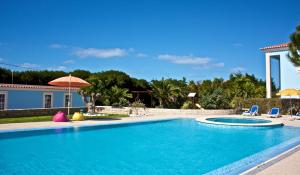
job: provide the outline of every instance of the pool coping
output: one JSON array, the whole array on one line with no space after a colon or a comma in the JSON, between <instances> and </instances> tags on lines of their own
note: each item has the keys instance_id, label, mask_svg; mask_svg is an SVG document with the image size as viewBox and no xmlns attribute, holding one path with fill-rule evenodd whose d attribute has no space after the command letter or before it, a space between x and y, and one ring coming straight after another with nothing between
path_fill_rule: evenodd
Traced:
<instances>
[{"instance_id":1,"label":"pool coping","mask_svg":"<svg viewBox=\"0 0 300 175\"><path fill-rule=\"evenodd\" d=\"M234 175L238 174L247 175L251 175L256 174L260 172L281 160L285 158L299 150L300 150L300 136L295 138L291 139L279 144L266 149L251 155L236 161L226 165L213 170L209 172L205 173L205 175Z\"/></svg>"},{"instance_id":2,"label":"pool coping","mask_svg":"<svg viewBox=\"0 0 300 175\"><path fill-rule=\"evenodd\" d=\"M21 132L28 131L36 131L43 130L56 129L75 128L85 127L102 126L109 126L122 125L140 123L144 123L160 121L164 121L180 119L183 117L167 117L165 118L147 118L143 120L137 120L127 121L119 120L121 121L116 121L109 123L103 123L85 124L74 125L60 126L56 126L38 127L25 128L13 129L7 129L1 130L0 128L0 134L3 133Z\"/></svg>"},{"instance_id":3,"label":"pool coping","mask_svg":"<svg viewBox=\"0 0 300 175\"><path fill-rule=\"evenodd\" d=\"M251 175L256 174L264 170L280 161L286 158L300 150L300 144L296 146L270 159L253 167L252 168L247 170L240 174L243 175Z\"/></svg>"},{"instance_id":4,"label":"pool coping","mask_svg":"<svg viewBox=\"0 0 300 175\"><path fill-rule=\"evenodd\" d=\"M209 116L211 117L204 117L195 119L199 122L207 124L221 125L230 126L239 126L256 127L267 127L280 126L284 125L283 122L280 121L268 120L272 122L266 123L253 123L249 124L241 123L234 123L216 122L207 120L207 119L212 118L217 118L215 117ZM258 117L233 117L231 118L237 118L252 119L269 120L264 118ZM228 117L227 117L225 118L230 118Z\"/></svg>"}]
</instances>

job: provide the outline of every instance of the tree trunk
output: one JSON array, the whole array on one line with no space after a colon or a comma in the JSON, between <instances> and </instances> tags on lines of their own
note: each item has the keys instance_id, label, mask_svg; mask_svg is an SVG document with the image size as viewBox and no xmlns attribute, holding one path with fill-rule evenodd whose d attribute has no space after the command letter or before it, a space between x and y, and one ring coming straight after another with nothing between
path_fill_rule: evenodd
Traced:
<instances>
[{"instance_id":1,"label":"tree trunk","mask_svg":"<svg viewBox=\"0 0 300 175\"><path fill-rule=\"evenodd\" d=\"M92 96L91 99L91 109L92 113L95 113L95 96Z\"/></svg>"},{"instance_id":2,"label":"tree trunk","mask_svg":"<svg viewBox=\"0 0 300 175\"><path fill-rule=\"evenodd\" d=\"M163 101L164 100L160 99L159 100L160 107L163 107Z\"/></svg>"}]
</instances>

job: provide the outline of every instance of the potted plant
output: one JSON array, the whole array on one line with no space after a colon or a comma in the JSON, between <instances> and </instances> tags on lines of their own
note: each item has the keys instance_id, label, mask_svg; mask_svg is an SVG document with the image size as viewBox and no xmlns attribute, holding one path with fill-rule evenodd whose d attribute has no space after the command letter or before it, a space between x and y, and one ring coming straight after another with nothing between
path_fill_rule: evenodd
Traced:
<instances>
[{"instance_id":1,"label":"potted plant","mask_svg":"<svg viewBox=\"0 0 300 175\"><path fill-rule=\"evenodd\" d=\"M135 116L139 116L142 115L142 110L145 114L145 104L140 101L135 101L137 102L133 102L131 105L131 108L129 112L129 115Z\"/></svg>"}]
</instances>

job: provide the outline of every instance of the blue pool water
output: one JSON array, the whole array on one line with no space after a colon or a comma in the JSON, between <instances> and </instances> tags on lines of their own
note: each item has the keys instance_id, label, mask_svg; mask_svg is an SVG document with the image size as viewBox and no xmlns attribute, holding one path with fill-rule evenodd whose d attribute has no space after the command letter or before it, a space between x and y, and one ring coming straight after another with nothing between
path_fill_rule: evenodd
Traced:
<instances>
[{"instance_id":1,"label":"blue pool water","mask_svg":"<svg viewBox=\"0 0 300 175\"><path fill-rule=\"evenodd\" d=\"M272 121L268 120L260 119L245 118L241 118L225 117L222 117L218 118L207 118L206 120L215 122L230 123L235 123L248 124L269 123Z\"/></svg>"},{"instance_id":2,"label":"blue pool water","mask_svg":"<svg viewBox=\"0 0 300 175\"><path fill-rule=\"evenodd\" d=\"M155 175L190 175L207 173L265 150L272 147L297 138L300 134L300 129L291 127L277 127L273 128L255 127L226 127L202 124L192 119L179 119L169 121L144 123L142 124L131 124L116 126L102 126L58 129L52 129L40 131L33 131L6 133L0 133L0 175L25 174L29 174L33 175L42 174L46 174L87 175L91 174L104 175Z\"/></svg>"}]
</instances>

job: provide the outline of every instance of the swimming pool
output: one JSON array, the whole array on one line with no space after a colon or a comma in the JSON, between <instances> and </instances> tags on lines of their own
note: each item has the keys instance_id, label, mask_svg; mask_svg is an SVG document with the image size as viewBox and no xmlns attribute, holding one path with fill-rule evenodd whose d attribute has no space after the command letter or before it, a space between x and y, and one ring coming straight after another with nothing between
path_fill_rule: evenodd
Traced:
<instances>
[{"instance_id":1,"label":"swimming pool","mask_svg":"<svg viewBox=\"0 0 300 175\"><path fill-rule=\"evenodd\" d=\"M11 174L70 174L75 175L83 174L87 175L91 174L136 175L141 174L146 175L159 174L175 174L184 175L227 172L225 174L234 174L262 161L300 143L299 135L300 129L292 127L277 127L273 128L257 127L226 127L219 125L209 125L198 122L192 119L178 119L176 120L107 126L100 126L44 130L38 131L15 132L7 133L0 133L0 174L6 175Z\"/></svg>"}]
</instances>

